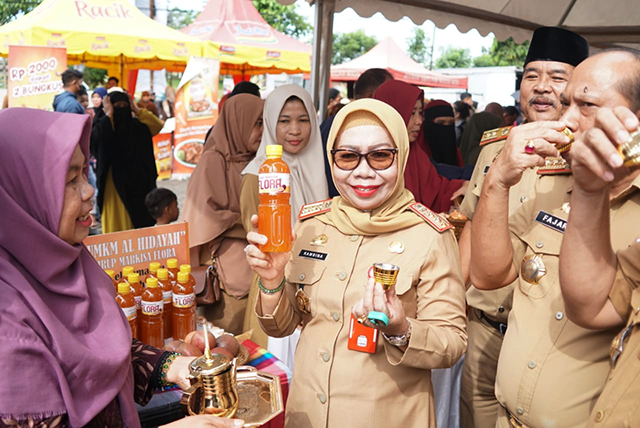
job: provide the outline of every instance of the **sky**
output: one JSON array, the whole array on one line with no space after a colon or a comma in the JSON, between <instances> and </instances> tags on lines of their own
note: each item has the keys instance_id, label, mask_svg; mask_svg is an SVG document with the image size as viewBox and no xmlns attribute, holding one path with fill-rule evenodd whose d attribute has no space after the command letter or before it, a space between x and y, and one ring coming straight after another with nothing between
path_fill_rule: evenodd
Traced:
<instances>
[{"instance_id":1,"label":"sky","mask_svg":"<svg viewBox=\"0 0 640 428\"><path fill-rule=\"evenodd\" d=\"M349 8L334 16L334 33L342 33L356 31L361 28L368 36L374 36L380 41L389 36L402 48L406 51L408 44L407 40L412 38L415 25L408 17L396 22L389 21L382 14L378 13L369 18L363 18L357 15L353 9ZM450 46L469 49L472 57L481 56L483 47L489 48L493 42L494 37L492 33L485 37L482 36L474 29L466 33L459 32L455 25L451 24L446 29L436 29L435 33L434 54L434 59L438 58L442 50ZM169 7L177 7L183 9L202 10L206 0L169 0ZM297 12L306 17L307 21L312 24L314 20L315 7L311 6L304 0L296 0ZM431 21L427 21L421 26L430 40L434 40L434 25Z\"/></svg>"}]
</instances>

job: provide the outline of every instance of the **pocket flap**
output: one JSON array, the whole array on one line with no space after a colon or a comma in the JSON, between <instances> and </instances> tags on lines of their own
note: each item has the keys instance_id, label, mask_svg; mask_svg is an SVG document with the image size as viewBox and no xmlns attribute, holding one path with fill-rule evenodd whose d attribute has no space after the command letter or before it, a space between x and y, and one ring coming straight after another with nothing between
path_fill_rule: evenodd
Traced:
<instances>
[{"instance_id":1,"label":"pocket flap","mask_svg":"<svg viewBox=\"0 0 640 428\"><path fill-rule=\"evenodd\" d=\"M287 265L287 281L294 284L312 285L320 280L326 268L326 266L314 261L305 261L295 260Z\"/></svg>"}]
</instances>

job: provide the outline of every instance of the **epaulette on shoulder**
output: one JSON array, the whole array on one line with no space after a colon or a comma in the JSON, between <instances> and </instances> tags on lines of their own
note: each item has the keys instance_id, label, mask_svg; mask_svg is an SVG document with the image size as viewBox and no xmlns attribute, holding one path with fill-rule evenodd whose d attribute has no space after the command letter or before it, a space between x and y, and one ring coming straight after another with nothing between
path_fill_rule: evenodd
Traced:
<instances>
[{"instance_id":1,"label":"epaulette on shoulder","mask_svg":"<svg viewBox=\"0 0 640 428\"><path fill-rule=\"evenodd\" d=\"M302 207L299 214L299 220L303 220L327 212L331 210L332 202L332 198L327 200L313 203L304 205Z\"/></svg>"},{"instance_id":2,"label":"epaulette on shoulder","mask_svg":"<svg viewBox=\"0 0 640 428\"><path fill-rule=\"evenodd\" d=\"M446 220L422 204L420 203L413 203L409 208L420 217L424 220L430 225L437 231L441 233L445 231L453 228L453 226Z\"/></svg>"},{"instance_id":3,"label":"epaulette on shoulder","mask_svg":"<svg viewBox=\"0 0 640 428\"><path fill-rule=\"evenodd\" d=\"M500 141L506 139L513 126L509 126L511 127L506 127L498 128L486 131L483 134L479 145L482 146L495 142Z\"/></svg>"},{"instance_id":4,"label":"epaulette on shoulder","mask_svg":"<svg viewBox=\"0 0 640 428\"><path fill-rule=\"evenodd\" d=\"M556 157L549 157L545 159L545 165L537 169L537 174L542 175L552 175L571 174L571 170L570 166L565 159L560 156Z\"/></svg>"}]
</instances>

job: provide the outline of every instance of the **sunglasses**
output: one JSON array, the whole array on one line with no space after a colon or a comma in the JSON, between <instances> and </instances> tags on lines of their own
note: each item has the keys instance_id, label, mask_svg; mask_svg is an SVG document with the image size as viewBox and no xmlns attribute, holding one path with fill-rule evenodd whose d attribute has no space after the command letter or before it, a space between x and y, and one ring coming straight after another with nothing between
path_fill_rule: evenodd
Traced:
<instances>
[{"instance_id":1,"label":"sunglasses","mask_svg":"<svg viewBox=\"0 0 640 428\"><path fill-rule=\"evenodd\" d=\"M371 168L378 171L388 169L393 163L398 150L396 147L392 149L377 149L364 154L348 149L332 149L331 153L333 157L334 164L339 168L343 170L350 171L355 169L359 166L362 159L364 157Z\"/></svg>"}]
</instances>

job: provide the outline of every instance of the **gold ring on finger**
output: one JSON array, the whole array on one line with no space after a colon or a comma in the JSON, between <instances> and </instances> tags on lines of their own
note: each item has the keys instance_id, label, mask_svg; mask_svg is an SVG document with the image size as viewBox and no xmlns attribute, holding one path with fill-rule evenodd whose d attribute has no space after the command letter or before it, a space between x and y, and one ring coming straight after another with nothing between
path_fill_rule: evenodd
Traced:
<instances>
[{"instance_id":1,"label":"gold ring on finger","mask_svg":"<svg viewBox=\"0 0 640 428\"><path fill-rule=\"evenodd\" d=\"M528 140L524 148L525 153L530 154L534 154L535 152L535 146L533 140Z\"/></svg>"}]
</instances>

